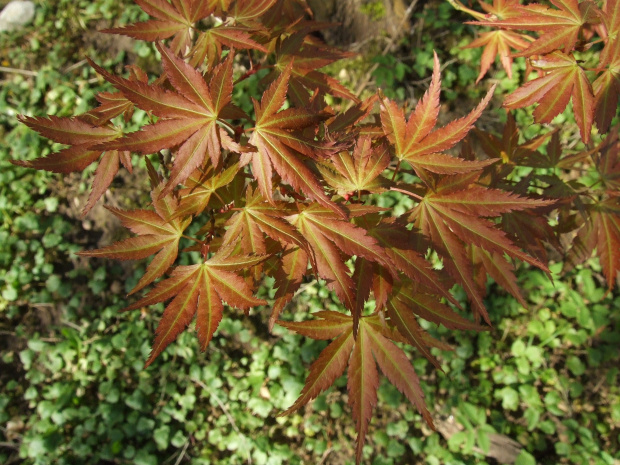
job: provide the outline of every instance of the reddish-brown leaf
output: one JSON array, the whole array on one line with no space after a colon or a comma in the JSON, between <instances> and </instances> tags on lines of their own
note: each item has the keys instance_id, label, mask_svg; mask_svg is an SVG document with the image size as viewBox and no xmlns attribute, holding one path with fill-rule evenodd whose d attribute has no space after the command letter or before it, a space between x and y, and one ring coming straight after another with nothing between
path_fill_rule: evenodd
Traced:
<instances>
[{"instance_id":1,"label":"reddish-brown leaf","mask_svg":"<svg viewBox=\"0 0 620 465\"><path fill-rule=\"evenodd\" d=\"M100 249L79 252L78 255L110 258L124 260L145 258L157 252L157 254L148 266L144 275L130 293L134 293L143 288L165 273L172 265L177 257L179 241L189 221L178 218L170 220L166 213L162 211L155 212L146 210L137 210L129 211L114 209L110 209L121 221L123 225L138 236L130 238ZM176 205L176 201L172 199L166 199L161 202L172 202Z\"/></svg>"},{"instance_id":2,"label":"reddish-brown leaf","mask_svg":"<svg viewBox=\"0 0 620 465\"><path fill-rule=\"evenodd\" d=\"M533 62L534 66L544 72L543 76L528 82L509 95L504 102L504 106L509 109L522 108L536 102L540 103L534 112L535 121L542 123L548 123L556 116L563 111L572 97L574 114L584 142L589 142L594 113L594 97L592 87L582 67L578 64L573 56L558 52L554 52Z\"/></svg>"}]
</instances>

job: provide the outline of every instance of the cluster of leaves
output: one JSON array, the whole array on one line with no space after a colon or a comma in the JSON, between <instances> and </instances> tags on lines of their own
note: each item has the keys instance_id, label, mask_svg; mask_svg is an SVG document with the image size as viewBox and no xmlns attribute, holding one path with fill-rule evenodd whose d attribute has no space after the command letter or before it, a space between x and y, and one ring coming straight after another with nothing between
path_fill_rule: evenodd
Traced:
<instances>
[{"instance_id":1,"label":"cluster of leaves","mask_svg":"<svg viewBox=\"0 0 620 465\"><path fill-rule=\"evenodd\" d=\"M97 163L91 194L83 213L87 213L105 193L120 169L133 170L131 153L144 154L151 186L152 209L110 209L135 236L83 255L127 260L154 257L130 294L154 285L148 293L127 308L136 309L167 301L147 366L195 319L200 348L205 351L222 319L223 303L246 311L269 303L253 295L265 276L272 278L277 291L271 304L270 329L307 277L323 278L343 311L321 311L309 322L279 322L284 327L314 339L333 339L313 364L300 397L287 412L299 408L323 392L347 370L349 399L358 432L357 461L361 460L364 440L377 398L379 369L433 427L417 376L402 347L409 344L439 369L430 348L449 348L422 327L419 318L450 329L481 330L491 321L484 304L487 274L525 305L515 277L513 260L524 261L547 272L547 244L560 249L559 236L578 230L570 263L585 260L597 248L610 289L620 269L620 232L617 177L620 169L617 129L591 151L565 155L556 134L544 154L539 151L546 137L520 144L518 130L510 117L502 137L477 131L484 153L478 156L465 144L460 157L445 153L463 140L490 101L494 89L468 115L439 128L440 63L436 57L429 89L408 116L395 102L380 95L362 101L319 69L348 54L328 47L310 34L326 26L305 19L308 11L304 1L258 0L135 0L152 20L108 31L155 42L163 64L163 73L151 83L142 68L129 67L129 78L117 77L91 61L91 65L116 91L96 94L100 106L76 117L22 117L24 124L67 148L36 160L14 161L18 165L62 173L76 172ZM249 115L234 104L235 87L262 68L268 71L260 81L265 91ZM608 0L603 9L611 19L598 25L606 33L603 63L612 63L619 43L615 1ZM405 193L416 205L400 216L376 204L389 191ZM563 174L578 164L592 168L599 187L588 186ZM458 284L467 296L476 322L463 318L451 289ZM137 107L151 118L139 131L128 131L126 124ZM517 183L513 174L518 165L535 169ZM344 112L325 103L328 95L350 107ZM175 265L181 257L193 256L200 255L199 263ZM547 92L561 81L543 77ZM606 96L617 99L617 88L610 84ZM432 266L434 253L442 262L441 270ZM555 59L568 53L544 49ZM589 126L577 117L583 133ZM550 227L546 213L555 219ZM617 77L611 64L609 76Z\"/></svg>"},{"instance_id":2,"label":"cluster of leaves","mask_svg":"<svg viewBox=\"0 0 620 465\"><path fill-rule=\"evenodd\" d=\"M507 75L511 77L513 57L526 57L531 71L537 71L538 77L524 84L505 99L504 106L508 109L524 108L538 102L534 115L538 123L548 123L565 109L571 99L575 118L584 142L589 142L593 122L601 133L607 133L617 112L620 90L620 6L616 0L604 0L600 9L594 1L564 1L550 0L551 6L539 4L521 5L518 0L494 0L492 5L482 3L485 14L462 8L480 20L469 24L494 27L499 29L481 34L469 47L485 47L481 60L478 81L485 75L498 54ZM594 47L601 41L603 45L598 64L594 69L587 68L580 60L579 53ZM528 30L537 34L533 36L524 32ZM511 53L511 49L515 49L518 53Z\"/></svg>"}]
</instances>

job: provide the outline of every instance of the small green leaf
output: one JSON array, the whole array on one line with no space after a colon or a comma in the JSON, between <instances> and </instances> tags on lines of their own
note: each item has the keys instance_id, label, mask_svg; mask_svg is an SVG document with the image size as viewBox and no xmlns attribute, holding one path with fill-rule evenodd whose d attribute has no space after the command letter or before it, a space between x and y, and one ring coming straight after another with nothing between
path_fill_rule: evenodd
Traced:
<instances>
[{"instance_id":1,"label":"small green leaf","mask_svg":"<svg viewBox=\"0 0 620 465\"><path fill-rule=\"evenodd\" d=\"M525 343L521 340L519 339L514 342L511 347L511 352L514 357L518 357L522 356L525 352L526 348Z\"/></svg>"},{"instance_id":2,"label":"small green leaf","mask_svg":"<svg viewBox=\"0 0 620 465\"><path fill-rule=\"evenodd\" d=\"M569 356L566 362L566 365L572 373L572 374L576 376L580 376L585 373L586 367L577 356Z\"/></svg>"},{"instance_id":3,"label":"small green leaf","mask_svg":"<svg viewBox=\"0 0 620 465\"><path fill-rule=\"evenodd\" d=\"M477 443L478 447L482 450L485 455L487 455L490 449L490 440L487 432L481 429L480 428L477 432Z\"/></svg>"},{"instance_id":4,"label":"small green leaf","mask_svg":"<svg viewBox=\"0 0 620 465\"><path fill-rule=\"evenodd\" d=\"M517 410L519 403L519 397L517 391L509 387L505 387L495 393L495 398L500 398L502 401L502 408L509 410Z\"/></svg>"},{"instance_id":5,"label":"small green leaf","mask_svg":"<svg viewBox=\"0 0 620 465\"><path fill-rule=\"evenodd\" d=\"M534 457L529 453L525 450L521 450L521 451L517 457L514 465L536 465L536 461Z\"/></svg>"}]
</instances>

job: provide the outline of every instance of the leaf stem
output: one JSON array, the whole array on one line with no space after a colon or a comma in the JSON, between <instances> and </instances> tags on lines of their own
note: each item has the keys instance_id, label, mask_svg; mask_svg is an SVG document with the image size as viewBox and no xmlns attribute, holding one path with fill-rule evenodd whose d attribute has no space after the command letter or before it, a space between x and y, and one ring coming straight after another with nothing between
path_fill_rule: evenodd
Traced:
<instances>
[{"instance_id":1,"label":"leaf stem","mask_svg":"<svg viewBox=\"0 0 620 465\"><path fill-rule=\"evenodd\" d=\"M204 241L199 240L199 239L188 236L184 234L180 237L182 237L189 240L193 241L197 243L201 243Z\"/></svg>"},{"instance_id":2,"label":"leaf stem","mask_svg":"<svg viewBox=\"0 0 620 465\"><path fill-rule=\"evenodd\" d=\"M424 201L423 197L420 196L416 194L403 189L398 188L394 187L391 187L390 190L393 191L399 192L410 196L420 201Z\"/></svg>"},{"instance_id":3,"label":"leaf stem","mask_svg":"<svg viewBox=\"0 0 620 465\"><path fill-rule=\"evenodd\" d=\"M394 181L401 165L401 159L398 159L397 165L396 166L392 177L392 181Z\"/></svg>"},{"instance_id":4,"label":"leaf stem","mask_svg":"<svg viewBox=\"0 0 620 465\"><path fill-rule=\"evenodd\" d=\"M458 0L448 0L448 4L449 3L456 9L460 11L462 11L469 14L477 19L481 21L483 21L487 20L487 18L485 14L476 11L469 8L468 8L464 5Z\"/></svg>"}]
</instances>

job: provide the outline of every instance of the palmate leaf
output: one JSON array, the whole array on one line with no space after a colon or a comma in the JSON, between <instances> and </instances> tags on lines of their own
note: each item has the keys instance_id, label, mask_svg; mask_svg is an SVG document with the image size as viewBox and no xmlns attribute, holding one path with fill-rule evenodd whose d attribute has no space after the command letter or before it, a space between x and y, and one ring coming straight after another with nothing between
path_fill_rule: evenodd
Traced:
<instances>
[{"instance_id":1,"label":"palmate leaf","mask_svg":"<svg viewBox=\"0 0 620 465\"><path fill-rule=\"evenodd\" d=\"M285 100L291 69L290 65L275 82L274 81L264 93L260 103L255 101L256 125L248 142L258 149L252 156L252 171L264 198L271 202L273 195L272 175L274 169L283 180L315 201L338 212L344 217L343 210L328 198L314 173L304 162L302 157L317 158L317 144L303 135L300 130L320 121L321 116L302 109L292 108L278 112Z\"/></svg>"},{"instance_id":2,"label":"palmate leaf","mask_svg":"<svg viewBox=\"0 0 620 465\"><path fill-rule=\"evenodd\" d=\"M591 257L596 249L610 291L615 287L620 269L620 197L611 197L598 203L587 205L588 218L580 221L580 229L565 263L565 271Z\"/></svg>"},{"instance_id":3,"label":"palmate leaf","mask_svg":"<svg viewBox=\"0 0 620 465\"><path fill-rule=\"evenodd\" d=\"M547 54L555 50L563 50L566 54L575 48L582 30L587 24L599 22L599 11L594 2L573 0L549 0L558 9L550 8L541 4L520 5L515 7L519 14L503 20L474 22L468 23L484 26L493 26L510 29L537 31L543 33L528 48L513 56L527 56Z\"/></svg>"},{"instance_id":4,"label":"palmate leaf","mask_svg":"<svg viewBox=\"0 0 620 465\"><path fill-rule=\"evenodd\" d=\"M169 192L177 185L184 182L191 173L202 164L208 153L214 166L218 166L221 159L221 147L239 150L217 122L230 102L232 91L232 54L210 74L211 82L207 85L204 76L191 66L172 54L170 50L158 44L167 77L175 89L174 93L156 85L148 85L138 82L134 82L111 75L93 63L95 69L141 109L152 112L161 119L154 124L147 126L140 131L129 134L109 145L104 145L100 148L113 149L122 148L147 154L180 145L175 157L170 175L170 179L162 194Z\"/></svg>"},{"instance_id":5,"label":"palmate leaf","mask_svg":"<svg viewBox=\"0 0 620 465\"><path fill-rule=\"evenodd\" d=\"M521 108L539 102L538 106L534 111L534 119L540 123L547 123L564 110L572 96L574 116L584 142L589 142L594 113L594 97L592 87L583 69L572 56L557 51L533 61L533 65L545 73L543 76L528 82L509 95L504 102L504 106L509 109Z\"/></svg>"},{"instance_id":6,"label":"palmate leaf","mask_svg":"<svg viewBox=\"0 0 620 465\"><path fill-rule=\"evenodd\" d=\"M517 165L531 166L532 163L538 163L545 158L538 150L552 133L543 134L525 142L519 143L520 134L517 127L515 119L510 112L507 112L507 120L503 130L501 138L491 133L474 128L473 131L481 146L485 153L491 158L497 158L501 159L503 163L511 163Z\"/></svg>"},{"instance_id":7,"label":"palmate leaf","mask_svg":"<svg viewBox=\"0 0 620 465\"><path fill-rule=\"evenodd\" d=\"M301 32L297 32L276 43L276 69L265 77L264 81L275 79L279 72L284 72L287 68L291 67L290 86L296 88L302 87L312 92L318 89L322 92L348 100L357 101L356 96L336 79L317 70L341 59L354 56L353 54L323 45L320 47L310 42L307 35L310 30L302 28Z\"/></svg>"},{"instance_id":8,"label":"palmate leaf","mask_svg":"<svg viewBox=\"0 0 620 465\"><path fill-rule=\"evenodd\" d=\"M77 117L59 117L51 116L47 118L31 117L19 117L20 121L49 139L70 146L47 156L28 161L16 160L11 161L14 165L60 173L68 173L83 170L98 159L100 160L94 178L90 195L82 213L86 215L94 206L98 200L106 191L117 173L121 162L131 173L132 169L130 152L121 149L117 150L102 150L94 147L100 144L119 138L121 134L119 128L113 126L106 121L102 125L93 114L88 113Z\"/></svg>"},{"instance_id":9,"label":"palmate leaf","mask_svg":"<svg viewBox=\"0 0 620 465\"><path fill-rule=\"evenodd\" d=\"M437 121L439 112L440 76L440 64L435 53L433 74L430 87L419 102L407 122L402 110L396 103L387 99L383 100L381 110L381 121L383 130L389 141L394 154L398 159L408 162L422 179L426 178L425 171L440 174L452 174L476 171L495 162L494 160L480 161L468 161L440 153L451 148L465 137L492 97L494 86L488 93L481 103L467 116L454 121L439 129L432 131Z\"/></svg>"},{"instance_id":10,"label":"palmate leaf","mask_svg":"<svg viewBox=\"0 0 620 465\"><path fill-rule=\"evenodd\" d=\"M474 280L471 262L465 253L464 243L473 244L489 252L501 255L505 253L512 257L522 260L547 271L546 266L538 260L526 254L513 244L504 232L498 229L486 218L499 216L504 213L551 205L552 201L525 198L496 189L488 189L470 184L473 180L468 176L444 177L438 184L435 192L429 191L420 203L413 211L409 219L429 238L443 260L446 270L465 290L473 305L475 316L481 316L490 324L489 317L482 300L482 296Z\"/></svg>"},{"instance_id":11,"label":"palmate leaf","mask_svg":"<svg viewBox=\"0 0 620 465\"><path fill-rule=\"evenodd\" d=\"M368 236L365 230L347 221L342 220L330 209L315 204L305 206L298 214L290 215L287 219L297 228L309 245L317 267L318 275L326 280L328 288L332 289L346 308L353 312L359 311L354 292L354 284L342 255L361 257L383 266L395 276L396 270L392 262L374 238ZM359 212L349 212L353 215L363 213L363 205Z\"/></svg>"},{"instance_id":12,"label":"palmate leaf","mask_svg":"<svg viewBox=\"0 0 620 465\"><path fill-rule=\"evenodd\" d=\"M602 17L605 30L607 34L605 46L601 52L600 59L600 66L606 67L593 84L593 88L595 99L595 120L600 131L604 133L608 132L612 120L618 112L618 103L620 95L620 0L606 0Z\"/></svg>"},{"instance_id":13,"label":"palmate leaf","mask_svg":"<svg viewBox=\"0 0 620 465\"><path fill-rule=\"evenodd\" d=\"M175 55L184 54L191 42L191 35L194 30L194 24L214 12L216 6L214 1L200 0L174 0L170 3L166 0L135 0L138 5L147 13L155 19L122 27L103 30L103 32L125 35L139 40L156 41L173 37L171 47Z\"/></svg>"},{"instance_id":14,"label":"palmate leaf","mask_svg":"<svg viewBox=\"0 0 620 465\"><path fill-rule=\"evenodd\" d=\"M231 26L227 24L223 24L200 33L191 52L190 65L198 67L204 63L206 59L209 66L214 66L221 55L223 46L238 50L252 49L267 53L267 49L264 46L252 39L253 30L248 28Z\"/></svg>"},{"instance_id":15,"label":"palmate leaf","mask_svg":"<svg viewBox=\"0 0 620 465\"><path fill-rule=\"evenodd\" d=\"M510 50L512 48L520 51L527 47L529 43L526 36L509 31L501 30L497 30L483 33L478 38L473 41L464 48L473 48L484 47L480 61L480 72L476 80L478 84L488 71L495 60L496 56L499 56L502 65L508 77L512 79L512 69L513 57Z\"/></svg>"},{"instance_id":16,"label":"palmate leaf","mask_svg":"<svg viewBox=\"0 0 620 465\"><path fill-rule=\"evenodd\" d=\"M241 277L233 272L238 270L254 266L263 261L267 256L226 256L229 249L225 249L201 264L176 267L169 278L160 282L144 297L128 307L127 310L135 309L171 299L172 300L165 309L156 331L156 336L151 354L146 363L146 367L181 333L196 315L196 328L201 350L205 350L221 320L224 300L230 306L245 310L258 305L263 305L268 302L253 297L251 289Z\"/></svg>"},{"instance_id":17,"label":"palmate leaf","mask_svg":"<svg viewBox=\"0 0 620 465\"><path fill-rule=\"evenodd\" d=\"M170 196L154 200L155 211L145 210L121 210L113 208L108 209L119 218L122 224L137 236L116 243L96 250L78 252L78 255L126 260L142 259L156 253L154 258L147 267L145 273L129 294L134 293L148 285L161 276L172 266L178 254L179 242L184 230L190 223L189 219L171 218L178 205L176 199Z\"/></svg>"},{"instance_id":18,"label":"palmate leaf","mask_svg":"<svg viewBox=\"0 0 620 465\"><path fill-rule=\"evenodd\" d=\"M362 456L362 449L373 409L377 401L377 391L379 384L377 365L392 384L413 403L430 427L434 428L432 418L425 405L418 377L406 356L390 339L392 333L383 326L378 315L360 317L358 337L353 339L353 318L336 312L324 311L313 314L320 319L300 323L279 321L278 324L298 333L312 338L327 339L336 338L323 351L312 365L305 385L297 401L281 415L289 414L306 404L328 388L342 375L348 365L348 380L347 387L349 394L348 402L352 409L358 435L356 453L356 462L360 463Z\"/></svg>"},{"instance_id":19,"label":"palmate leaf","mask_svg":"<svg viewBox=\"0 0 620 465\"><path fill-rule=\"evenodd\" d=\"M280 243L280 249L289 244L300 247L304 251L309 252L308 244L299 232L288 222L283 218L291 212L283 202L277 202L273 205L265 200L254 186L248 185L246 191L245 202L237 202L235 212L225 224L227 229L222 241L223 245L237 246L246 254L267 254L267 245L265 235ZM253 281L260 281L262 269L257 266L253 270Z\"/></svg>"},{"instance_id":20,"label":"palmate leaf","mask_svg":"<svg viewBox=\"0 0 620 465\"><path fill-rule=\"evenodd\" d=\"M210 158L206 158L203 166L195 170L184 182L185 188L178 191L179 203L179 207L175 214L176 216L180 217L200 214L211 205L214 197L219 201L217 191L232 183L235 177L240 170L239 163L234 163L223 171L216 170L213 166ZM224 206L220 203L220 208Z\"/></svg>"},{"instance_id":21,"label":"palmate leaf","mask_svg":"<svg viewBox=\"0 0 620 465\"><path fill-rule=\"evenodd\" d=\"M346 151L342 151L330 157L329 162L317 167L328 184L344 197L348 198L356 193L379 193L385 191L389 186L389 181L380 174L387 168L391 160L386 146L382 144L374 147L369 137L363 136L358 139L352 155Z\"/></svg>"}]
</instances>

